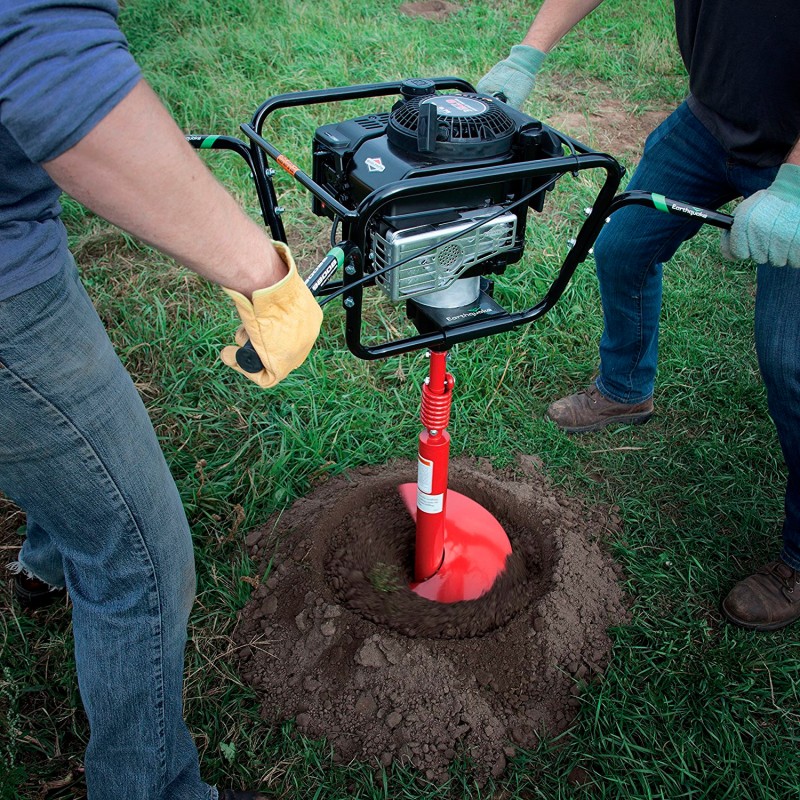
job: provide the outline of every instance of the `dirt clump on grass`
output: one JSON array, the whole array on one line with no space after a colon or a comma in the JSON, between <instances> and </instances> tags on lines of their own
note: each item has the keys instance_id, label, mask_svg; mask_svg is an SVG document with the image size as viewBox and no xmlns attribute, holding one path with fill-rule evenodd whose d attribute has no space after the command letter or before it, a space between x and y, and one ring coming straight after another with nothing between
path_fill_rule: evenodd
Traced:
<instances>
[{"instance_id":1,"label":"dirt clump on grass","mask_svg":"<svg viewBox=\"0 0 800 800\"><path fill-rule=\"evenodd\" d=\"M425 0L421 2L406 2L400 5L399 11L404 14L411 17L420 17L440 21L447 19L450 15L460 10L460 6L445 0Z\"/></svg>"},{"instance_id":2,"label":"dirt clump on grass","mask_svg":"<svg viewBox=\"0 0 800 800\"><path fill-rule=\"evenodd\" d=\"M396 759L419 770L427 780L442 783L454 758L468 765L477 781L500 775L517 747L532 748L541 736L561 733L575 716L582 684L601 676L611 648L607 628L627 620L619 570L602 546L602 538L618 531L620 522L613 509L589 506L553 487L540 470L538 459L522 456L515 471L495 472L488 464L462 459L451 464L449 486L485 506L503 525L514 549L504 573L489 592L476 600L445 604L424 600L408 588L412 570L414 525L395 487L416 479L416 464L403 462L363 469L326 483L246 537L251 554L269 574L242 611L235 636L243 676L262 698L262 715L272 723L294 718L301 734L328 739L338 762L357 760L387 767Z\"/></svg>"}]
</instances>

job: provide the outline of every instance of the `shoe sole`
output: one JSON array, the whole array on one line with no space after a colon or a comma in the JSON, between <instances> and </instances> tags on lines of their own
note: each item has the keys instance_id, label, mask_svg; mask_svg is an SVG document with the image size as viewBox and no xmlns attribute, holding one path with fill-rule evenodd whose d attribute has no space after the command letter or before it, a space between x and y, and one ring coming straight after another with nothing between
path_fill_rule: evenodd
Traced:
<instances>
[{"instance_id":1,"label":"shoe sole","mask_svg":"<svg viewBox=\"0 0 800 800\"><path fill-rule=\"evenodd\" d=\"M760 632L770 632L782 629L798 621L799 616L787 621L762 624L751 623L740 619L727 611L724 604L721 604L720 609L724 617L731 623L743 629Z\"/></svg>"},{"instance_id":2,"label":"shoe sole","mask_svg":"<svg viewBox=\"0 0 800 800\"><path fill-rule=\"evenodd\" d=\"M559 424L558 422L547 414L545 414L545 418L553 422L561 430L567 433L582 433L598 431L612 424L625 424L636 425L645 423L653 416L652 412L647 412L643 413L626 416L617 416L606 419L584 426L568 426Z\"/></svg>"}]
</instances>

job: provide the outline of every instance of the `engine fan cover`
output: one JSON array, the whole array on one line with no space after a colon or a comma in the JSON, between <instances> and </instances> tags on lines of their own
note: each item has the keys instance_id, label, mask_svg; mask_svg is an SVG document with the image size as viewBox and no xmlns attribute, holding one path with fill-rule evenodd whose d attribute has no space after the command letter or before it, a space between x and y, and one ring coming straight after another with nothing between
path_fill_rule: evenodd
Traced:
<instances>
[{"instance_id":1,"label":"engine fan cover","mask_svg":"<svg viewBox=\"0 0 800 800\"><path fill-rule=\"evenodd\" d=\"M426 96L413 96L397 103L391 113L387 130L388 139L391 144L409 153L422 154L445 161L457 161L502 156L510 153L517 128L515 122L499 105L486 96L469 94L445 95L430 94Z\"/></svg>"}]
</instances>

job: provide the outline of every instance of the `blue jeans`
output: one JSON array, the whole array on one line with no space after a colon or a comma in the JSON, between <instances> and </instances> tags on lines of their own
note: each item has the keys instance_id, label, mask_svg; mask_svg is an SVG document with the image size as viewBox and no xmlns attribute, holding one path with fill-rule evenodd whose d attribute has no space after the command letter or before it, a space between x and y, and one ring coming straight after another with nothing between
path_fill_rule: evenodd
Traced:
<instances>
[{"instance_id":1,"label":"blue jeans","mask_svg":"<svg viewBox=\"0 0 800 800\"><path fill-rule=\"evenodd\" d=\"M599 237L594 248L604 319L597 386L604 396L621 403L638 403L652 396L656 373L663 267L684 241L694 236L701 227L700 223L633 205L615 213ZM757 272L755 338L760 370L766 386L770 413L776 426L788 471L782 557L791 567L800 568L800 269L759 265ZM754 168L733 160L684 103L648 137L640 163L627 188L651 191L695 205L715 209L738 197L746 197L771 184L779 167Z\"/></svg>"},{"instance_id":2,"label":"blue jeans","mask_svg":"<svg viewBox=\"0 0 800 800\"><path fill-rule=\"evenodd\" d=\"M72 258L67 253L59 275L0 304L0 490L27 512L27 536L18 559L23 570L54 586L66 586L71 597L78 683L91 731L84 764L90 800L209 800L217 792L200 781L197 751L182 717L183 664L187 621L196 590L192 544L181 502L146 411L131 380L113 350L105 330L81 284Z\"/></svg>"}]
</instances>

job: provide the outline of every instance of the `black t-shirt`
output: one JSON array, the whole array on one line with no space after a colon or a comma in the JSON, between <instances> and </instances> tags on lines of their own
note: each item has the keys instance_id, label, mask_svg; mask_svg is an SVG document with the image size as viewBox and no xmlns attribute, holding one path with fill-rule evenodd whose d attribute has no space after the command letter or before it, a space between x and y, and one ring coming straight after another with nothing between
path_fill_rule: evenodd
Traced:
<instances>
[{"instance_id":1,"label":"black t-shirt","mask_svg":"<svg viewBox=\"0 0 800 800\"><path fill-rule=\"evenodd\" d=\"M733 157L755 166L770 166L782 162L800 135L800 0L674 0L677 38L682 56L690 77L690 107Z\"/></svg>"}]
</instances>

